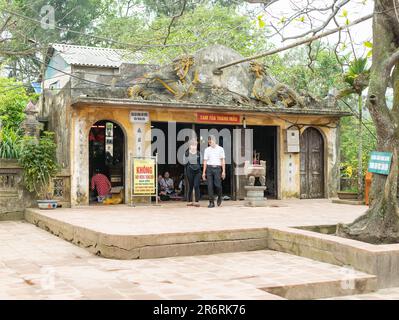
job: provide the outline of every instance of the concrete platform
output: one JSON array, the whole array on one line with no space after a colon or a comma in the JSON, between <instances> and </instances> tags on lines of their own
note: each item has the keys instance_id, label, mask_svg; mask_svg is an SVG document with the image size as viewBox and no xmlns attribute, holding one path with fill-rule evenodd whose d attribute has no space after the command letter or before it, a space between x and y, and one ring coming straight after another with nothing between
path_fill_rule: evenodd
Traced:
<instances>
[{"instance_id":1,"label":"concrete platform","mask_svg":"<svg viewBox=\"0 0 399 320\"><path fill-rule=\"evenodd\" d=\"M355 269L370 274L376 275L378 280L377 284L378 288L386 288L399 286L399 244L375 245L354 240L339 237L334 235L324 234L307 230L288 227L272 227L267 230L269 235L268 242L268 249L275 250L313 259L335 265L342 266L350 266Z\"/></svg>"},{"instance_id":2,"label":"concrete platform","mask_svg":"<svg viewBox=\"0 0 399 320\"><path fill-rule=\"evenodd\" d=\"M94 256L87 251L38 228L29 223L19 222L0 222L0 299L132 299L136 300L157 299L191 299L242 300L251 299L274 300L334 297L338 295L353 296L374 295L375 277L349 268L337 266L285 253L268 250L185 257L173 257L158 259L126 260L115 260Z\"/></svg>"},{"instance_id":3,"label":"concrete platform","mask_svg":"<svg viewBox=\"0 0 399 320\"><path fill-rule=\"evenodd\" d=\"M269 228L283 226L310 226L324 224L335 224L339 222L351 222L365 211L368 207L332 204L329 200L289 200L285 201L268 201L269 206L264 208L245 208L242 202L224 202L222 207L211 209L206 208L206 203L202 203L200 208L187 207L182 203L165 203L160 207L97 206L72 209L58 209L51 212L37 209L26 209L25 219L39 227L86 249L92 253L106 258L123 259L139 259L212 254L230 252L261 250L268 248Z\"/></svg>"}]
</instances>

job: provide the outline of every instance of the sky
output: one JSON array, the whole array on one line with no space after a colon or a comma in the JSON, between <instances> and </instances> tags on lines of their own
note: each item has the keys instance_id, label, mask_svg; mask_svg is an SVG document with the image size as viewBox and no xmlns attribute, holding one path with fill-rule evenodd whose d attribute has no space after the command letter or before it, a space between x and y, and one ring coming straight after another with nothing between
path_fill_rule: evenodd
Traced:
<instances>
[{"instance_id":1,"label":"sky","mask_svg":"<svg viewBox=\"0 0 399 320\"><path fill-rule=\"evenodd\" d=\"M270 6L265 13L260 5L250 4L243 7L243 12L253 15L261 15L267 27L271 23L276 26L279 26L279 20L284 17L288 18L293 14L298 11L298 8L303 8L307 2L311 2L314 7L321 8L325 8L328 4L332 3L332 0L298 0L294 1L286 0L281 0ZM344 25L347 19L351 22L373 12L374 2L371 0L350 0L340 11L337 16L337 20L340 25ZM364 46L364 42L368 41L372 42L372 21L371 19L350 28L350 29L356 52L362 55L369 50ZM311 29L308 18L307 20L306 16L304 21L294 21L285 28L283 32L284 37L300 35ZM312 20L317 27L322 24L330 14L331 11L323 13L319 11L312 14ZM282 43L280 35L275 35L270 40L277 46L283 46L295 41L295 39L283 41ZM336 44L338 40L338 34L334 34L322 40L327 41L332 45ZM332 21L325 30L336 28L336 24ZM342 36L349 44L349 38L347 33L343 31ZM347 11L347 16L343 17L344 11Z\"/></svg>"}]
</instances>

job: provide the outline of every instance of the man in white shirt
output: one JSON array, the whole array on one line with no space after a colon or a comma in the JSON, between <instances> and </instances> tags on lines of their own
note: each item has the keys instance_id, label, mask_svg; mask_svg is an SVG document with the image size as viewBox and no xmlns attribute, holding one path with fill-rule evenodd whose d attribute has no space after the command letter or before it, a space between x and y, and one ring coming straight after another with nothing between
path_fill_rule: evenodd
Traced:
<instances>
[{"instance_id":1,"label":"man in white shirt","mask_svg":"<svg viewBox=\"0 0 399 320\"><path fill-rule=\"evenodd\" d=\"M203 180L207 180L208 188L209 203L208 208L212 208L215 207L214 200L214 187L216 188L217 196L217 205L220 206L222 202L222 179L225 180L225 153L223 148L219 146L216 142L216 137L211 134L208 138L209 147L206 148L204 153L203 172L202 176Z\"/></svg>"}]
</instances>

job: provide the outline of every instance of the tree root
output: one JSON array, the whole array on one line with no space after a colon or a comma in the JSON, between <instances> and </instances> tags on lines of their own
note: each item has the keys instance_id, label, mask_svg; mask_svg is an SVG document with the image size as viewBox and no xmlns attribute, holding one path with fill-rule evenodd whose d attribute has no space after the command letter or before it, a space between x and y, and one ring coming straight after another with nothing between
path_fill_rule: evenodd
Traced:
<instances>
[{"instance_id":1,"label":"tree root","mask_svg":"<svg viewBox=\"0 0 399 320\"><path fill-rule=\"evenodd\" d=\"M336 231L337 236L374 244L386 244L399 243L399 225L396 218L393 216L384 218L377 213L377 215L375 209L370 209L363 215L350 224L338 224Z\"/></svg>"}]
</instances>

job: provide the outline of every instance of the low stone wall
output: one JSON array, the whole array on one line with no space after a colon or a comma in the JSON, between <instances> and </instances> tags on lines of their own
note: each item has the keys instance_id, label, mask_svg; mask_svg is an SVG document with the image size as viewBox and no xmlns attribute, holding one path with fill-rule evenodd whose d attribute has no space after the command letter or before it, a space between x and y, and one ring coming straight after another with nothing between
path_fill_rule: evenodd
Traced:
<instances>
[{"instance_id":1,"label":"low stone wall","mask_svg":"<svg viewBox=\"0 0 399 320\"><path fill-rule=\"evenodd\" d=\"M11 160L1 159L0 162L0 221L7 220L16 220L23 219L25 208L32 206L33 202L33 198L31 194L26 191L22 183L23 171L16 160Z\"/></svg>"},{"instance_id":2,"label":"low stone wall","mask_svg":"<svg viewBox=\"0 0 399 320\"><path fill-rule=\"evenodd\" d=\"M341 266L347 266L363 272L377 276L378 284L379 288L397 287L399 284L399 244L380 245L376 245L316 232L287 227L274 227L268 229L268 248L274 250L309 258L319 261Z\"/></svg>"},{"instance_id":3,"label":"low stone wall","mask_svg":"<svg viewBox=\"0 0 399 320\"><path fill-rule=\"evenodd\" d=\"M26 208L38 207L37 206L35 195L27 191L23 185L23 170L16 160L0 159L0 221L11 220L20 220L24 219L24 212ZM60 172L53 179L51 186L53 194L53 199L58 201L58 204L65 208L66 207L70 207L70 174L65 170Z\"/></svg>"}]
</instances>

